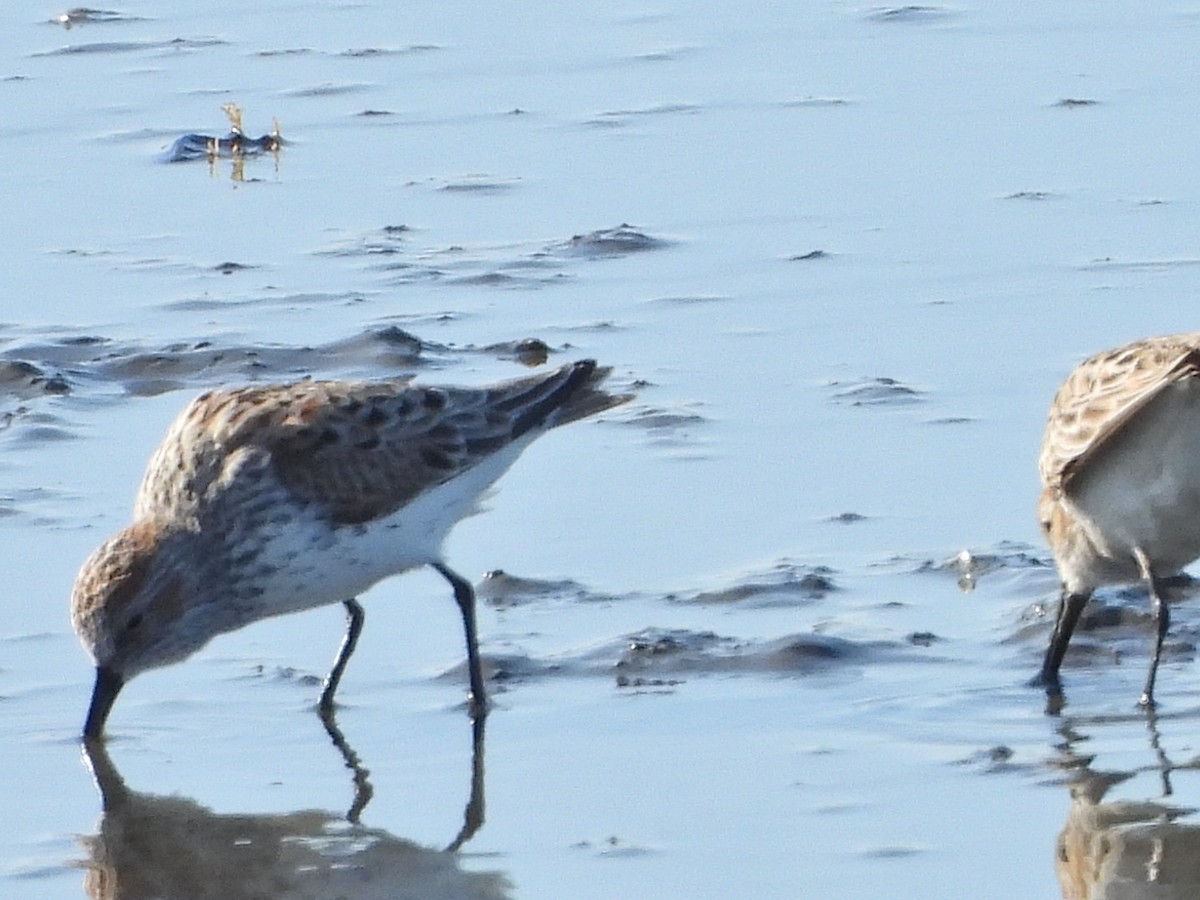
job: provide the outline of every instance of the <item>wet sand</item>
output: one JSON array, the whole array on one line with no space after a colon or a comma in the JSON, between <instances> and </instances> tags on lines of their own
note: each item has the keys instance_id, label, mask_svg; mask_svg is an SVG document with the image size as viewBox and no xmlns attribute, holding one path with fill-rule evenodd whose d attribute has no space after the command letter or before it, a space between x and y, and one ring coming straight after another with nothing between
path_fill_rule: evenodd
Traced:
<instances>
[{"instance_id":1,"label":"wet sand","mask_svg":"<svg viewBox=\"0 0 1200 900\"><path fill-rule=\"evenodd\" d=\"M0 624L0 894L15 897L798 897L1195 897L1200 884L1193 858L1200 706L1191 695L1200 618L1191 583L1180 583L1152 718L1134 708L1151 645L1145 597L1136 587L1099 593L1064 664L1067 704L1056 716L1026 683L1044 650L1058 585L1034 521L1036 446L1057 383L1084 355L1138 336L1195 328L1194 13L1117 3L995 10L949 7L653 8L300 6L278 2L244 8L6 9L0 34L6 292L0 303L0 553L7 579ZM447 558L479 585L481 644L497 708L477 733L466 715L459 615L438 576L414 572L365 595L368 624L340 692L339 733L327 733L312 708L343 628L336 608L269 621L219 639L192 660L131 683L111 721L107 756L86 761L77 742L92 674L66 619L70 584L83 557L126 519L143 465L165 427L188 397L218 383L409 374L433 383L483 383L587 355L601 359L636 402L538 441L500 483L488 510L452 533ZM168 161L179 137L228 134L228 102L241 107L247 134L283 136L274 151Z\"/></svg>"}]
</instances>

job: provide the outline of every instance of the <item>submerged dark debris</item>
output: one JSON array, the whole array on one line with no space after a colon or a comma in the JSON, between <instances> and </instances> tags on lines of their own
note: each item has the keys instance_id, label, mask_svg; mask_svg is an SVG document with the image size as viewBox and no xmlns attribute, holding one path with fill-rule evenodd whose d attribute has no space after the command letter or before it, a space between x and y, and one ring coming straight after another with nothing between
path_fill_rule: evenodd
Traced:
<instances>
[{"instance_id":1,"label":"submerged dark debris","mask_svg":"<svg viewBox=\"0 0 1200 900\"><path fill-rule=\"evenodd\" d=\"M163 162L174 163L204 159L212 161L218 158L235 159L267 153L277 153L285 143L281 135L279 120L274 120L273 131L258 138L247 137L242 124L242 109L235 103L229 102L221 108L230 121L230 131L224 136L220 137L196 133L186 134L177 139L163 155Z\"/></svg>"}]
</instances>

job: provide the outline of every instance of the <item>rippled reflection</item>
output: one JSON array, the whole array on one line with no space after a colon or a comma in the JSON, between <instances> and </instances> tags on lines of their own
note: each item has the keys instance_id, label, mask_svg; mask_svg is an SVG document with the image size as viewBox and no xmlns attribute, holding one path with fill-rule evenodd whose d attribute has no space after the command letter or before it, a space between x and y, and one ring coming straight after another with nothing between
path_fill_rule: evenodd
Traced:
<instances>
[{"instance_id":1,"label":"rippled reflection","mask_svg":"<svg viewBox=\"0 0 1200 900\"><path fill-rule=\"evenodd\" d=\"M484 718L473 723L470 790L462 827L446 849L428 848L357 821L372 794L368 771L331 717L325 724L354 777L355 796L347 816L320 810L304 810L283 814L219 814L188 798L137 792L128 787L102 744L85 744L84 753L101 795L103 812L97 833L81 839L88 857L83 861L86 894L94 900L156 900L163 898L195 898L199 900L291 900L341 897L488 900L511 897L512 886L504 873L464 871L455 852L476 833L483 820L483 756Z\"/></svg>"},{"instance_id":2,"label":"rippled reflection","mask_svg":"<svg viewBox=\"0 0 1200 900\"><path fill-rule=\"evenodd\" d=\"M1060 732L1064 738L1058 764L1071 773L1066 782L1071 794L1070 808L1056 845L1056 868L1064 900L1192 900L1200 896L1200 826L1184 819L1197 810L1172 803L1172 774L1180 770L1198 768L1196 758L1181 763L1172 761L1162 748L1159 718L1148 712L1146 722L1153 763L1131 771L1105 771L1092 768L1096 758L1085 753L1089 737L1084 726L1063 721ZM1160 796L1156 798L1105 800L1111 790L1138 775L1156 770Z\"/></svg>"}]
</instances>

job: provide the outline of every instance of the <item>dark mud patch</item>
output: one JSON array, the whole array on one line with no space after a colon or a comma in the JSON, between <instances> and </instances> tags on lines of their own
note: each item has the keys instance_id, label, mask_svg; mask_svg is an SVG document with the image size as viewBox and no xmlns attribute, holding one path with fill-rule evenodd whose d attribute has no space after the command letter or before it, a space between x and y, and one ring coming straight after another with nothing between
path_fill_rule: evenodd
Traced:
<instances>
[{"instance_id":1,"label":"dark mud patch","mask_svg":"<svg viewBox=\"0 0 1200 900\"><path fill-rule=\"evenodd\" d=\"M666 449L686 449L693 453L701 442L695 432L707 424L709 419L692 409L685 407L670 409L646 405L636 409L621 419L622 423L644 430L652 445Z\"/></svg>"},{"instance_id":2,"label":"dark mud patch","mask_svg":"<svg viewBox=\"0 0 1200 900\"><path fill-rule=\"evenodd\" d=\"M80 7L69 9L60 13L50 20L52 24L60 25L67 29L85 25L127 23L131 22L144 21L141 17L129 15L118 11Z\"/></svg>"},{"instance_id":3,"label":"dark mud patch","mask_svg":"<svg viewBox=\"0 0 1200 900\"><path fill-rule=\"evenodd\" d=\"M614 228L603 229L585 234L576 235L565 242L548 246L547 251L566 256L581 256L591 258L608 258L663 249L671 244L664 239L653 237L628 224L623 224Z\"/></svg>"},{"instance_id":4,"label":"dark mud patch","mask_svg":"<svg viewBox=\"0 0 1200 900\"><path fill-rule=\"evenodd\" d=\"M877 860L883 860L902 859L930 852L930 848L898 844L896 845L880 845L867 847L857 851L857 855L863 858Z\"/></svg>"},{"instance_id":5,"label":"dark mud patch","mask_svg":"<svg viewBox=\"0 0 1200 900\"><path fill-rule=\"evenodd\" d=\"M69 393L71 389L67 381L61 374L49 372L29 362L18 359L0 359L0 397L6 396L24 400L50 395L61 395Z\"/></svg>"},{"instance_id":6,"label":"dark mud patch","mask_svg":"<svg viewBox=\"0 0 1200 900\"><path fill-rule=\"evenodd\" d=\"M315 55L323 53L313 48L303 47L296 47L294 48L278 48L258 51L254 55L258 57L270 58L277 57L285 57Z\"/></svg>"},{"instance_id":7,"label":"dark mud patch","mask_svg":"<svg viewBox=\"0 0 1200 900\"><path fill-rule=\"evenodd\" d=\"M848 511L839 514L827 517L825 521L832 523L846 525L857 524L868 520L868 516L852 511Z\"/></svg>"},{"instance_id":8,"label":"dark mud patch","mask_svg":"<svg viewBox=\"0 0 1200 900\"><path fill-rule=\"evenodd\" d=\"M304 292L300 293L273 294L269 293L249 297L227 298L223 299L205 295L170 301L161 305L166 309L181 311L203 311L255 306L270 306L294 309L338 305L352 305L364 302L364 295L356 293L332 293Z\"/></svg>"},{"instance_id":9,"label":"dark mud patch","mask_svg":"<svg viewBox=\"0 0 1200 900\"><path fill-rule=\"evenodd\" d=\"M1022 190L1007 195L1002 199L1009 200L1016 200L1033 201L1037 202L1055 199L1059 199L1059 195L1052 192L1036 190Z\"/></svg>"},{"instance_id":10,"label":"dark mud patch","mask_svg":"<svg viewBox=\"0 0 1200 900\"><path fill-rule=\"evenodd\" d=\"M930 24L940 22L945 20L953 15L947 8L939 6L913 5L877 8L868 13L867 17L870 21L886 23L913 24Z\"/></svg>"},{"instance_id":11,"label":"dark mud patch","mask_svg":"<svg viewBox=\"0 0 1200 900\"><path fill-rule=\"evenodd\" d=\"M324 250L317 251L316 255L346 258L384 256L396 255L404 252L407 239L411 237L413 230L410 226L402 224L385 226L377 231L349 238L337 246Z\"/></svg>"},{"instance_id":12,"label":"dark mud patch","mask_svg":"<svg viewBox=\"0 0 1200 900\"><path fill-rule=\"evenodd\" d=\"M13 345L0 352L0 399L7 395L24 404L42 396L70 394L85 386L119 385L129 395L148 396L179 389L239 381L279 380L316 375L320 377L396 377L419 369L445 365L451 357L475 354L517 361L525 365L541 364L558 351L536 338L521 338L481 347L459 348L424 340L398 325L371 328L350 337L317 346L223 344L213 340L183 341L152 348L91 335L65 335L50 340Z\"/></svg>"},{"instance_id":13,"label":"dark mud patch","mask_svg":"<svg viewBox=\"0 0 1200 900\"><path fill-rule=\"evenodd\" d=\"M370 268L385 274L387 285L398 286L415 284L442 283L449 285L509 289L515 288L532 290L555 284L569 277L561 264L538 251L526 251L511 247L468 247L453 245L447 247L418 250L402 256L403 249L395 245L391 258L372 262Z\"/></svg>"},{"instance_id":14,"label":"dark mud patch","mask_svg":"<svg viewBox=\"0 0 1200 900\"><path fill-rule=\"evenodd\" d=\"M322 84L299 88L284 92L286 96L298 98L320 98L344 96L361 92L372 89L375 85L364 82L327 82Z\"/></svg>"},{"instance_id":15,"label":"dark mud patch","mask_svg":"<svg viewBox=\"0 0 1200 900\"><path fill-rule=\"evenodd\" d=\"M924 393L893 378L887 377L874 377L852 382L834 381L828 383L831 401L838 404L858 407L901 406L916 404L925 401Z\"/></svg>"},{"instance_id":16,"label":"dark mud patch","mask_svg":"<svg viewBox=\"0 0 1200 900\"><path fill-rule=\"evenodd\" d=\"M254 664L238 678L246 680L267 681L275 683L294 684L307 688L319 687L323 682L323 678L318 675L289 666Z\"/></svg>"},{"instance_id":17,"label":"dark mud patch","mask_svg":"<svg viewBox=\"0 0 1200 900\"><path fill-rule=\"evenodd\" d=\"M164 41L118 41L71 44L51 50L34 53L33 57L119 54L154 51L175 53L185 51L205 49L225 45L225 41L215 38L177 38Z\"/></svg>"},{"instance_id":18,"label":"dark mud patch","mask_svg":"<svg viewBox=\"0 0 1200 900\"><path fill-rule=\"evenodd\" d=\"M236 273L252 270L259 267L255 265L240 263L233 261L225 261L214 266L212 270L223 275L230 275Z\"/></svg>"},{"instance_id":19,"label":"dark mud patch","mask_svg":"<svg viewBox=\"0 0 1200 900\"><path fill-rule=\"evenodd\" d=\"M787 108L803 109L836 108L849 106L852 102L844 98L832 97L805 97L802 98L784 101L778 104L780 107Z\"/></svg>"},{"instance_id":20,"label":"dark mud patch","mask_svg":"<svg viewBox=\"0 0 1200 900\"><path fill-rule=\"evenodd\" d=\"M631 424L649 431L676 431L701 425L706 423L707 419L698 413L687 410L670 410L652 407L646 407L638 412L630 421Z\"/></svg>"},{"instance_id":21,"label":"dark mud patch","mask_svg":"<svg viewBox=\"0 0 1200 900\"><path fill-rule=\"evenodd\" d=\"M440 50L440 46L433 44L413 44L405 47L393 48L379 48L373 47L348 49L336 54L340 57L354 59L369 59L384 58L417 54L424 54Z\"/></svg>"},{"instance_id":22,"label":"dark mud patch","mask_svg":"<svg viewBox=\"0 0 1200 900\"><path fill-rule=\"evenodd\" d=\"M661 851L642 845L632 843L616 836L611 836L600 841L594 841L583 840L571 845L571 849L581 851L589 852L600 858L640 858L657 854Z\"/></svg>"},{"instance_id":23,"label":"dark mud patch","mask_svg":"<svg viewBox=\"0 0 1200 900\"><path fill-rule=\"evenodd\" d=\"M448 193L458 193L478 195L493 195L507 192L519 186L520 178L506 178L477 174L472 174L448 180L440 186L437 190Z\"/></svg>"},{"instance_id":24,"label":"dark mud patch","mask_svg":"<svg viewBox=\"0 0 1200 900\"><path fill-rule=\"evenodd\" d=\"M75 498L47 488L38 487L28 488L17 488L5 487L0 492L0 520L22 515L24 523L58 529L65 527L88 527L79 523L77 514L78 506ZM18 436L18 445L24 441Z\"/></svg>"},{"instance_id":25,"label":"dark mud patch","mask_svg":"<svg viewBox=\"0 0 1200 900\"><path fill-rule=\"evenodd\" d=\"M19 348L21 353L34 354L64 372L69 383L118 384L131 395L148 396L193 386L205 386L232 380L254 381L307 375L313 372L362 368L377 369L402 363L405 369L421 365L423 350L433 349L399 329L381 329L350 339L312 348L263 345L224 345L208 340L177 343L154 349L102 339L72 340Z\"/></svg>"},{"instance_id":26,"label":"dark mud patch","mask_svg":"<svg viewBox=\"0 0 1200 900\"><path fill-rule=\"evenodd\" d=\"M471 275L447 278L447 283L455 285L474 286L519 290L527 290L536 289L548 283L549 279L525 277L508 272L493 271Z\"/></svg>"},{"instance_id":27,"label":"dark mud patch","mask_svg":"<svg viewBox=\"0 0 1200 900\"><path fill-rule=\"evenodd\" d=\"M1156 624L1146 591L1140 587L1129 587L1110 591L1097 592L1086 605L1073 634L1066 657L1067 661L1095 660L1142 661L1149 664ZM1058 596L1033 604L1023 615L1010 640L1041 645L1047 641L1057 610ZM1163 658L1194 659L1200 638L1200 626L1189 617L1176 615L1163 644ZM1193 581L1167 587L1168 602L1173 604L1193 601L1200 590Z\"/></svg>"},{"instance_id":28,"label":"dark mud patch","mask_svg":"<svg viewBox=\"0 0 1200 900\"><path fill-rule=\"evenodd\" d=\"M1086 604L1070 640L1061 669L1068 697L1074 677L1069 672L1079 669L1095 669L1088 679L1099 678L1104 671L1115 666L1132 667L1135 673L1131 680L1139 683L1150 666L1157 625L1145 586L1138 584L1098 590ZM1170 625L1163 642L1161 659L1165 663L1194 663L1200 643L1200 623L1196 611L1196 601L1200 591L1200 583L1185 574L1164 580L1164 595L1171 608ZM1030 661L1032 675L1032 661L1040 658L1048 646L1061 601L1056 579L1051 575L1049 580L1055 587L1042 590L1038 600L1026 606L1014 620L1003 644L1021 647L1022 656ZM1060 696L1048 709L1056 714L1063 704ZM1130 688L1129 710L1134 710L1135 688ZM1161 690L1166 673L1160 667L1158 682Z\"/></svg>"},{"instance_id":29,"label":"dark mud patch","mask_svg":"<svg viewBox=\"0 0 1200 900\"><path fill-rule=\"evenodd\" d=\"M822 634L798 634L760 641L747 641L719 635L712 631L648 628L614 642L609 652L617 657L610 667L621 687L668 686L676 676L708 674L765 673L802 675L893 661L903 657L905 646L895 642L863 642Z\"/></svg>"},{"instance_id":30,"label":"dark mud patch","mask_svg":"<svg viewBox=\"0 0 1200 900\"><path fill-rule=\"evenodd\" d=\"M989 774L1004 774L1019 771L1036 771L1042 768L1041 760L1032 764L1022 765L1015 763L1016 751L1007 745L999 744L972 752L966 757L955 761L955 765Z\"/></svg>"},{"instance_id":31,"label":"dark mud patch","mask_svg":"<svg viewBox=\"0 0 1200 900\"><path fill-rule=\"evenodd\" d=\"M537 602L562 601L575 603L590 602L607 602L618 598L614 595L595 593L572 579L549 580L517 576L498 569L487 572L476 587L477 597L498 608L518 607Z\"/></svg>"},{"instance_id":32,"label":"dark mud patch","mask_svg":"<svg viewBox=\"0 0 1200 900\"><path fill-rule=\"evenodd\" d=\"M4 426L6 430L11 428L9 434L12 445L16 447L29 446L39 446L47 443L73 439L77 436L69 422L62 417L46 412L20 407L20 413ZM6 417L0 417L1 422Z\"/></svg>"},{"instance_id":33,"label":"dark mud patch","mask_svg":"<svg viewBox=\"0 0 1200 900\"><path fill-rule=\"evenodd\" d=\"M1094 260L1080 268L1084 271L1125 270L1132 271L1166 271L1183 268L1190 268L1200 265L1200 257L1187 257L1167 258L1151 260L1136 260L1122 261L1107 257Z\"/></svg>"},{"instance_id":34,"label":"dark mud patch","mask_svg":"<svg viewBox=\"0 0 1200 900\"><path fill-rule=\"evenodd\" d=\"M1029 545L1023 543L1006 541L998 543L993 549L975 551L965 548L953 556L939 560L925 560L917 564L913 570L919 574L938 574L954 577L963 592L974 590L981 578L1004 573L1022 573L1032 570L1038 575L1046 574L1054 565L1046 556Z\"/></svg>"},{"instance_id":35,"label":"dark mud patch","mask_svg":"<svg viewBox=\"0 0 1200 900\"><path fill-rule=\"evenodd\" d=\"M690 104L661 104L642 108L619 109L602 112L585 121L583 124L596 127L621 127L649 117L655 117L698 114L703 108L699 106Z\"/></svg>"},{"instance_id":36,"label":"dark mud patch","mask_svg":"<svg viewBox=\"0 0 1200 900\"><path fill-rule=\"evenodd\" d=\"M444 48L433 44L413 44L405 47L386 48L380 47L353 48L341 51L331 52L310 47L276 48L257 51L254 55L261 58L304 56L319 56L349 59L371 59L430 53Z\"/></svg>"},{"instance_id":37,"label":"dark mud patch","mask_svg":"<svg viewBox=\"0 0 1200 900\"><path fill-rule=\"evenodd\" d=\"M652 626L575 650L537 659L521 652L500 654L485 646L484 656L495 680L513 682L539 678L614 675L619 686L656 691L672 689L688 676L706 674L805 674L854 670L902 660L930 660L928 650L944 640L930 631L912 632L901 638L884 640L857 639L831 634L826 625L810 632L741 639L706 630ZM664 612L680 605L733 608L745 611L802 608L821 603L837 588L832 569L784 561L763 572L753 573L724 588L650 596L638 592L616 595L596 592L571 579L542 579L516 576L500 570L489 572L477 586L478 596L495 609L506 609L533 605L575 607L586 604L636 602L651 608L657 603ZM443 677L461 677L465 672L461 663Z\"/></svg>"},{"instance_id":38,"label":"dark mud patch","mask_svg":"<svg viewBox=\"0 0 1200 900\"><path fill-rule=\"evenodd\" d=\"M336 245L316 251L316 255L363 259L369 269L382 273L389 285L439 283L506 289L510 288L531 289L551 285L572 277L571 267L580 259L610 259L667 247L670 243L626 225L573 236L566 240L539 243L527 242L499 245L474 245L416 246L414 230L405 225L392 225L364 234L342 238ZM440 191L486 193L514 188L517 181L502 182L482 177L440 185Z\"/></svg>"},{"instance_id":39,"label":"dark mud patch","mask_svg":"<svg viewBox=\"0 0 1200 900\"><path fill-rule=\"evenodd\" d=\"M745 609L769 609L807 607L823 600L840 589L835 582L835 570L821 565L807 565L786 560L777 563L766 571L748 574L729 586L691 591L677 591L660 595L656 598L667 605L736 606ZM532 603L563 602L574 604L646 601L648 596L638 591L616 594L595 591L572 579L545 579L521 576L499 569L486 573L476 586L477 597L498 608L524 606Z\"/></svg>"},{"instance_id":40,"label":"dark mud patch","mask_svg":"<svg viewBox=\"0 0 1200 900\"><path fill-rule=\"evenodd\" d=\"M824 566L808 566L782 561L770 571L726 588L703 591L688 595L671 595L668 599L676 602L707 605L737 605L750 608L768 608L806 606L824 599L837 588L834 579L834 570Z\"/></svg>"},{"instance_id":41,"label":"dark mud patch","mask_svg":"<svg viewBox=\"0 0 1200 900\"><path fill-rule=\"evenodd\" d=\"M677 61L688 57L697 52L700 48L693 46L680 46L660 49L636 54L628 58L633 62L647 62L652 63Z\"/></svg>"},{"instance_id":42,"label":"dark mud patch","mask_svg":"<svg viewBox=\"0 0 1200 900\"><path fill-rule=\"evenodd\" d=\"M569 660L539 659L520 652L483 651L481 655L481 665L485 681L497 691L502 693L512 685L566 675L571 677L587 673L573 663ZM468 668L465 660L436 675L436 681L460 685L468 681Z\"/></svg>"},{"instance_id":43,"label":"dark mud patch","mask_svg":"<svg viewBox=\"0 0 1200 900\"><path fill-rule=\"evenodd\" d=\"M502 342L485 346L481 351L505 359L510 359L526 366L533 367L545 364L554 350L544 341L534 338L527 338L518 340Z\"/></svg>"},{"instance_id":44,"label":"dark mud patch","mask_svg":"<svg viewBox=\"0 0 1200 900\"><path fill-rule=\"evenodd\" d=\"M704 295L680 295L651 298L648 302L654 304L683 307L692 307L731 301L731 297L723 295Z\"/></svg>"}]
</instances>

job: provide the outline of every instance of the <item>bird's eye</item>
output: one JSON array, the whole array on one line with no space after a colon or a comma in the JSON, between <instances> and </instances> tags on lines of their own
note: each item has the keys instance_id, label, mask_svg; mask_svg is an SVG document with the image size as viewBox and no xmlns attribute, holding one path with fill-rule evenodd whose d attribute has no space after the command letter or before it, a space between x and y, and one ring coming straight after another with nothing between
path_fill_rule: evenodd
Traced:
<instances>
[{"instance_id":1,"label":"bird's eye","mask_svg":"<svg viewBox=\"0 0 1200 900\"><path fill-rule=\"evenodd\" d=\"M130 617L126 625L126 629L129 631L137 630L144 621L144 617L143 613L139 612Z\"/></svg>"}]
</instances>

